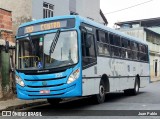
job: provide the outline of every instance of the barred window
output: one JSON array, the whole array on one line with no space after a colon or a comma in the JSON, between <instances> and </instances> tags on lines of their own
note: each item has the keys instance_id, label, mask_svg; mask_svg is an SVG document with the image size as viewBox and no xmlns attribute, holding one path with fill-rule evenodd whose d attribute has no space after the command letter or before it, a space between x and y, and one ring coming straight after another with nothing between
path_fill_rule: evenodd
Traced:
<instances>
[{"instance_id":1,"label":"barred window","mask_svg":"<svg viewBox=\"0 0 160 119\"><path fill-rule=\"evenodd\" d=\"M53 17L54 7L54 5L44 2L43 5L43 18Z\"/></svg>"}]
</instances>

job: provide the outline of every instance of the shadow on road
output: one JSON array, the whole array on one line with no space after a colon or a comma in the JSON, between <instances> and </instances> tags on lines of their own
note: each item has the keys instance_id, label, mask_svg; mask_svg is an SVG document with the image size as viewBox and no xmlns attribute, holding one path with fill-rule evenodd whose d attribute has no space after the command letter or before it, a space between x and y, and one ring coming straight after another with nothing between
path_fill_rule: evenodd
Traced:
<instances>
[{"instance_id":1,"label":"shadow on road","mask_svg":"<svg viewBox=\"0 0 160 119\"><path fill-rule=\"evenodd\" d=\"M122 92L118 93L108 93L106 96L106 101L104 102L112 102L117 101L122 99L131 98L131 97L140 95L146 93L144 92L139 92L138 95L127 95Z\"/></svg>"},{"instance_id":2,"label":"shadow on road","mask_svg":"<svg viewBox=\"0 0 160 119\"><path fill-rule=\"evenodd\" d=\"M89 98L83 98L76 100L69 101L67 102L63 102L58 105L49 105L51 104L44 105L37 107L32 108L31 110L37 110L37 109L42 111L42 110L46 111L50 111L53 110L51 111L66 110L78 110L87 109L93 106L97 106L93 103L92 98L88 97ZM133 96L127 96L122 92L120 93L110 93L106 94L106 99L104 103L110 103L115 102L126 98L130 98ZM140 95L146 92L141 92L137 95Z\"/></svg>"}]
</instances>

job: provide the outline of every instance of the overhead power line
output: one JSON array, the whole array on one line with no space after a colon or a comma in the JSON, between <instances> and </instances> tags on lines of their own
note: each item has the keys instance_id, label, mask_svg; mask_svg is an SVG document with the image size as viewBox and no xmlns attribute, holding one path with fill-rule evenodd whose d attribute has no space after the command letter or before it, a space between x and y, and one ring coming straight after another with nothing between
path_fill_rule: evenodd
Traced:
<instances>
[{"instance_id":1,"label":"overhead power line","mask_svg":"<svg viewBox=\"0 0 160 119\"><path fill-rule=\"evenodd\" d=\"M129 7L118 10L113 11L108 13L106 13L103 15L110 14L118 12L129 9L135 7L148 3L154 0L148 0L150 1L143 2Z\"/></svg>"}]
</instances>

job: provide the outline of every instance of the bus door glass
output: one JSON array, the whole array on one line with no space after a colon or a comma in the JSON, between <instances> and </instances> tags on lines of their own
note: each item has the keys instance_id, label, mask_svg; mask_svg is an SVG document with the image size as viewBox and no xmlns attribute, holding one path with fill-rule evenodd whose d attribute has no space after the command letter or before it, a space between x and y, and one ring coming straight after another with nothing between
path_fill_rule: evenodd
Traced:
<instances>
[{"instance_id":1,"label":"bus door glass","mask_svg":"<svg viewBox=\"0 0 160 119\"><path fill-rule=\"evenodd\" d=\"M82 44L82 60L83 68L93 65L96 61L96 56L95 43L95 39L93 34L92 33L88 33L88 32L83 31L81 32L81 36L82 40L81 38Z\"/></svg>"}]
</instances>

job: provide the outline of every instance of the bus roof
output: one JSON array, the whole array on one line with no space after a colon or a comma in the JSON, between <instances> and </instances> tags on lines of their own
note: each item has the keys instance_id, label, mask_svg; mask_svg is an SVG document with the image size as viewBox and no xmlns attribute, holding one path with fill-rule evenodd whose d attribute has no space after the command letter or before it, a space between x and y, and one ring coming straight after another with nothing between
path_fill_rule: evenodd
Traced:
<instances>
[{"instance_id":1,"label":"bus roof","mask_svg":"<svg viewBox=\"0 0 160 119\"><path fill-rule=\"evenodd\" d=\"M128 39L136 41L140 43L148 45L147 44L147 43L141 39L131 36L119 31L115 30L103 25L103 24L98 23L89 19L82 17L78 15L66 15L64 16L57 16L48 18L42 19L37 20L25 23L19 26L20 27L28 26L31 25L35 24L49 21L54 20L63 19L74 18L78 20L79 20L79 22L85 23L92 26L96 27L100 29L105 30L112 33L116 34L125 38L129 38Z\"/></svg>"}]
</instances>

